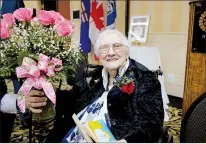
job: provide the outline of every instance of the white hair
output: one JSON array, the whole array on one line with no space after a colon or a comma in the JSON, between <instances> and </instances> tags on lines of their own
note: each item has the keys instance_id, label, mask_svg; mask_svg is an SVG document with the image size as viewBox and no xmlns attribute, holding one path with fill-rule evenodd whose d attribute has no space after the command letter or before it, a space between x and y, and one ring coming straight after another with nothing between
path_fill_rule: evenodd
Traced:
<instances>
[{"instance_id":1,"label":"white hair","mask_svg":"<svg viewBox=\"0 0 206 144\"><path fill-rule=\"evenodd\" d=\"M122 44L127 48L128 52L130 47L131 47L130 43L126 37L125 35L124 35L116 29L107 29L103 31L98 35L98 36L95 42L94 47L94 52L98 57L98 50L100 46L100 44L102 37L104 37L105 35L116 34L119 38L120 36L121 41L122 39Z\"/></svg>"}]
</instances>

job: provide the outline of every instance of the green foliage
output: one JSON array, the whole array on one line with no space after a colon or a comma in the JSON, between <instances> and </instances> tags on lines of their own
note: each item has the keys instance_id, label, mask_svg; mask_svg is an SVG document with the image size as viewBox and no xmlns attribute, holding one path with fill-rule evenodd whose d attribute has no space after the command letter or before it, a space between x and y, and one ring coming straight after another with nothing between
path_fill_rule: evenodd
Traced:
<instances>
[{"instance_id":1,"label":"green foliage","mask_svg":"<svg viewBox=\"0 0 206 144\"><path fill-rule=\"evenodd\" d=\"M26 51L22 51L20 52L19 53L19 57L18 55L17 62L19 66L21 66L23 61L24 56L25 57L28 57L36 61L38 61L38 56L34 55L31 54Z\"/></svg>"},{"instance_id":2,"label":"green foliage","mask_svg":"<svg viewBox=\"0 0 206 144\"><path fill-rule=\"evenodd\" d=\"M12 70L11 66L7 66L9 67L1 67L0 70L0 77L9 77L13 74L11 73L14 73L13 68Z\"/></svg>"},{"instance_id":3,"label":"green foliage","mask_svg":"<svg viewBox=\"0 0 206 144\"><path fill-rule=\"evenodd\" d=\"M63 63L63 68L61 72L56 72L55 76L53 81L60 80L64 80L75 76L75 70L78 64L80 59L81 61L83 57L80 51L80 45L78 41L71 41L71 35L64 37L59 37L57 34L55 29L53 25L49 26L35 25L34 26L29 23L26 24L21 22L13 28L12 33L9 39L4 40L0 40L0 52L1 50L0 59L0 76L7 77L11 77L12 75L16 75L16 67L21 66L24 57L28 57L33 59L37 62L40 53L44 54L50 57L50 58L55 57L61 59Z\"/></svg>"},{"instance_id":4,"label":"green foliage","mask_svg":"<svg viewBox=\"0 0 206 144\"><path fill-rule=\"evenodd\" d=\"M134 81L133 79L128 77L125 75L124 74L123 78L117 81L117 86L120 87L125 84L127 84ZM129 74L132 75L133 75L133 71L132 73Z\"/></svg>"},{"instance_id":5,"label":"green foliage","mask_svg":"<svg viewBox=\"0 0 206 144\"><path fill-rule=\"evenodd\" d=\"M15 69L17 65L16 64L16 59L12 57L8 57L7 59L8 60L4 62L4 65L0 64L0 76L3 77L10 77L15 73Z\"/></svg>"}]
</instances>

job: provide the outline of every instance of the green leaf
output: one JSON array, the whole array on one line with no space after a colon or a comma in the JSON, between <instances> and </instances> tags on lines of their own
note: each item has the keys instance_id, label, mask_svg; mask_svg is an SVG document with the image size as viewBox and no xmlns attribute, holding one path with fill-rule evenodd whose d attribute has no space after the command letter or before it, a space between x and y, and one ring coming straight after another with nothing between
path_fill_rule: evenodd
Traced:
<instances>
[{"instance_id":1,"label":"green leaf","mask_svg":"<svg viewBox=\"0 0 206 144\"><path fill-rule=\"evenodd\" d=\"M31 55L28 56L34 60L38 61L39 60L39 56L29 54Z\"/></svg>"},{"instance_id":2,"label":"green leaf","mask_svg":"<svg viewBox=\"0 0 206 144\"><path fill-rule=\"evenodd\" d=\"M14 73L14 71L11 67L10 69L11 65L7 67L5 67L5 66L0 69L0 76L3 77L9 77L13 74L11 73Z\"/></svg>"},{"instance_id":3,"label":"green leaf","mask_svg":"<svg viewBox=\"0 0 206 144\"><path fill-rule=\"evenodd\" d=\"M19 56L17 62L19 66L22 64L23 58L28 56L28 53L25 51L21 51L20 53L19 51Z\"/></svg>"}]
</instances>

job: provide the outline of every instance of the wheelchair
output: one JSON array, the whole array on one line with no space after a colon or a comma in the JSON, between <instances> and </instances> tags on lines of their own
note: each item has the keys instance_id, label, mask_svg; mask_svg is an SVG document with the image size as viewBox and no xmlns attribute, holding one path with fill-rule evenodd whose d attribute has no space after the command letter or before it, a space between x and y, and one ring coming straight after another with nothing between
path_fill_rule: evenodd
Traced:
<instances>
[{"instance_id":1,"label":"wheelchair","mask_svg":"<svg viewBox=\"0 0 206 144\"><path fill-rule=\"evenodd\" d=\"M168 131L169 128L167 126L163 126L161 129L161 133L159 137L157 142L160 143L173 143L173 139L172 135L169 134ZM101 67L103 67L99 65L89 64L88 64L85 69L84 73L83 74L83 78L86 79L88 77L92 77L93 74L95 69L97 69ZM160 66L159 67L157 70L152 71L155 77L156 76L158 79L158 76L162 76L163 74L163 72Z\"/></svg>"}]
</instances>

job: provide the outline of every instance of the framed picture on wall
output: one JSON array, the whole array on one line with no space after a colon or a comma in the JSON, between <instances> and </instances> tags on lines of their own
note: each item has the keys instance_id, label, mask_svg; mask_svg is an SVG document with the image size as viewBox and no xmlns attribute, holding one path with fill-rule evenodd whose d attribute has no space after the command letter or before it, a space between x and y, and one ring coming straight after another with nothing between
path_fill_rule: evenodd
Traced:
<instances>
[{"instance_id":1,"label":"framed picture on wall","mask_svg":"<svg viewBox=\"0 0 206 144\"><path fill-rule=\"evenodd\" d=\"M128 38L130 42L132 42L136 40L142 43L146 43L147 39L149 25L150 15L145 15L147 16L134 16L132 17L130 25Z\"/></svg>"}]
</instances>

